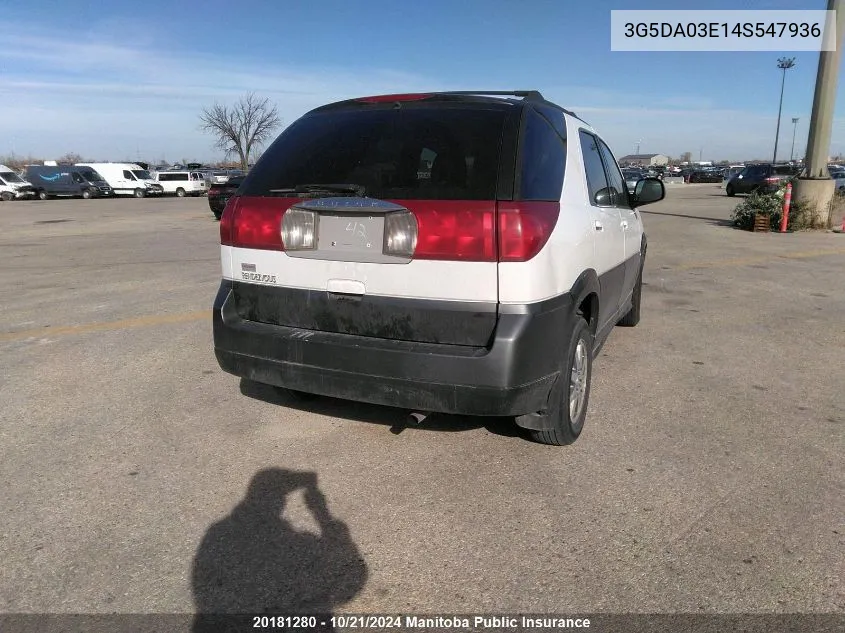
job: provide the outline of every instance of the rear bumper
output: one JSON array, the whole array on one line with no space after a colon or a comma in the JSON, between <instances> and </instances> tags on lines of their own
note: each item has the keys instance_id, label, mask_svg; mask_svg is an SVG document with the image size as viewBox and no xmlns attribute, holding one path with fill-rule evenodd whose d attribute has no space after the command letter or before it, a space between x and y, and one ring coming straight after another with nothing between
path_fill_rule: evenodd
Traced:
<instances>
[{"instance_id":1,"label":"rear bumper","mask_svg":"<svg viewBox=\"0 0 845 633\"><path fill-rule=\"evenodd\" d=\"M484 416L516 416L539 411L546 406L550 390L559 374L559 364L574 321L573 301L569 293L541 303L522 306L502 306L492 343L484 347L423 343L335 333L273 325L244 320L237 313L230 282L223 281L215 301L213 315L215 354L222 369L234 375L259 382L321 395L421 411Z\"/></svg>"}]
</instances>

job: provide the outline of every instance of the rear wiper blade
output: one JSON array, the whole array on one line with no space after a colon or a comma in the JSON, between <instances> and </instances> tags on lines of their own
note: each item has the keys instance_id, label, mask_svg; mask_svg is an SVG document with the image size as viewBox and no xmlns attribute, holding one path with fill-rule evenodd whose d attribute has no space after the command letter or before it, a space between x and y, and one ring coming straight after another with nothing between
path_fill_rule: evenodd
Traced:
<instances>
[{"instance_id":1,"label":"rear wiper blade","mask_svg":"<svg viewBox=\"0 0 845 633\"><path fill-rule=\"evenodd\" d=\"M366 190L364 186L356 184L301 184L290 188L271 189L269 193L282 194L352 194L363 198Z\"/></svg>"}]
</instances>

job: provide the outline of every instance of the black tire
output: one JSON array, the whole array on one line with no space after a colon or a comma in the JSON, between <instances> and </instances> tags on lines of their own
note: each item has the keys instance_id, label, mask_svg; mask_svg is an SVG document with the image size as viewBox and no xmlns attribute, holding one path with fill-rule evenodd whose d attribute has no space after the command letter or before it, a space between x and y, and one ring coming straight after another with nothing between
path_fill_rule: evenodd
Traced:
<instances>
[{"instance_id":1,"label":"black tire","mask_svg":"<svg viewBox=\"0 0 845 633\"><path fill-rule=\"evenodd\" d=\"M139 188L134 190L134 197L139 198L144 198L146 194L146 192L142 189Z\"/></svg>"},{"instance_id":2,"label":"black tire","mask_svg":"<svg viewBox=\"0 0 845 633\"><path fill-rule=\"evenodd\" d=\"M729 197L734 197L736 193L734 189L731 185L727 185L729 186L726 186L726 195Z\"/></svg>"},{"instance_id":3,"label":"black tire","mask_svg":"<svg viewBox=\"0 0 845 633\"><path fill-rule=\"evenodd\" d=\"M4 192L0 193L0 200L5 201L9 201L13 200L14 196L15 195L10 192Z\"/></svg>"},{"instance_id":4,"label":"black tire","mask_svg":"<svg viewBox=\"0 0 845 633\"><path fill-rule=\"evenodd\" d=\"M628 312L619 320L618 325L625 327L634 327L640 322L641 308L642 274L642 267L641 265L639 274L634 286L632 296L632 306Z\"/></svg>"},{"instance_id":5,"label":"black tire","mask_svg":"<svg viewBox=\"0 0 845 633\"><path fill-rule=\"evenodd\" d=\"M49 196L46 191L43 191L43 190L39 192L38 196L40 200L46 200L50 197Z\"/></svg>"},{"instance_id":6,"label":"black tire","mask_svg":"<svg viewBox=\"0 0 845 633\"><path fill-rule=\"evenodd\" d=\"M92 196L91 191L86 189L82 191L82 195L81 193L83 199L90 199Z\"/></svg>"},{"instance_id":7,"label":"black tire","mask_svg":"<svg viewBox=\"0 0 845 633\"><path fill-rule=\"evenodd\" d=\"M212 211L214 216L217 221L220 221L222 216L222 211L218 211L214 210Z\"/></svg>"},{"instance_id":8,"label":"black tire","mask_svg":"<svg viewBox=\"0 0 845 633\"><path fill-rule=\"evenodd\" d=\"M588 407L592 369L592 357L593 337L588 324L582 317L578 316L572 332L561 374L552 389L549 400L549 409L543 413L529 414L533 417L541 417L550 423L551 429L542 431L532 430L531 435L534 440L544 444L560 446L572 444L579 436L582 431ZM576 408L573 420L571 396L575 380L580 386L581 394L580 405ZM576 370L576 352L578 357L578 364L580 368Z\"/></svg>"},{"instance_id":9,"label":"black tire","mask_svg":"<svg viewBox=\"0 0 845 633\"><path fill-rule=\"evenodd\" d=\"M184 189L180 187L176 191L176 195L179 197L185 197L186 193Z\"/></svg>"}]
</instances>

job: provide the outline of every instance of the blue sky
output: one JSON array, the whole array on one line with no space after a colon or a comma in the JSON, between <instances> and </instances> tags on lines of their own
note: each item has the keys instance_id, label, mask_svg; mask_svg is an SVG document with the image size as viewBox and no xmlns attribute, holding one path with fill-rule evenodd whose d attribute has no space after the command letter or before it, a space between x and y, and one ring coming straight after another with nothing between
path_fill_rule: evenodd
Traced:
<instances>
[{"instance_id":1,"label":"blue sky","mask_svg":"<svg viewBox=\"0 0 845 633\"><path fill-rule=\"evenodd\" d=\"M798 155L805 147L819 54L791 52L632 53L610 51L610 9L825 9L825 0L740 0L703 2L514 0L395 2L372 1L250 2L154 2L33 0L24 3L1 0L4 29L0 47L0 153L49 158L73 151L92 159L215 160L222 158L198 127L197 113L206 105L231 102L248 90L275 101L286 125L323 102L370 94L447 89L539 89L546 97L573 110L597 128L619 155L633 152L638 141L642 152L678 155L687 150L705 160L767 158L772 154L780 86L777 57L796 56L798 65L787 73L779 158L788 159L792 140L792 117L799 117L795 147ZM830 153L845 153L845 86L840 84Z\"/></svg>"}]
</instances>

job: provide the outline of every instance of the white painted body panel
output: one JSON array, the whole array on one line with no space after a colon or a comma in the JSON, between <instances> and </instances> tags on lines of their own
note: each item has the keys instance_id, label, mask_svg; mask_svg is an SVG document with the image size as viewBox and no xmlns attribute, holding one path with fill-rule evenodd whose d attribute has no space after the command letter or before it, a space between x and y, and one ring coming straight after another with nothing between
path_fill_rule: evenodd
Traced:
<instances>
[{"instance_id":1,"label":"white painted body panel","mask_svg":"<svg viewBox=\"0 0 845 633\"><path fill-rule=\"evenodd\" d=\"M123 170L138 170L142 169L139 165L128 163L77 163L76 166L86 166L91 168L98 172L111 187L116 195L133 195L135 190L141 188L146 189L146 181L137 179L126 179L123 174Z\"/></svg>"},{"instance_id":2,"label":"white painted body panel","mask_svg":"<svg viewBox=\"0 0 845 633\"><path fill-rule=\"evenodd\" d=\"M202 178L198 172L157 172L154 177L157 183L163 187L165 194L175 194L180 187L189 195L194 195L207 191L206 181ZM160 176L173 173L183 174L186 178L185 180L162 180Z\"/></svg>"},{"instance_id":3,"label":"white painted body panel","mask_svg":"<svg viewBox=\"0 0 845 633\"><path fill-rule=\"evenodd\" d=\"M417 260L404 264L389 264L331 261L292 257L284 252L221 246L222 254L223 276L228 279L241 280L241 264L255 264L255 274L275 276L275 282L267 285L327 291L330 280L334 285L342 280L359 290L362 283L366 294L385 296L445 300L492 302L497 301L496 263Z\"/></svg>"},{"instance_id":4,"label":"white painted body panel","mask_svg":"<svg viewBox=\"0 0 845 633\"><path fill-rule=\"evenodd\" d=\"M625 258L625 238L621 228L622 218L619 209L594 207L589 204L588 189L580 147L579 128L596 134L592 127L568 115L561 114L565 120L568 140L565 177L561 197L561 208L558 221L547 243L538 255L529 262L499 263L499 302L509 304L522 304L536 302L566 293L584 271L592 269L600 276L622 263ZM638 245L643 230L638 213L635 221L629 221L629 231L636 236ZM597 231L594 222L602 222L603 231Z\"/></svg>"}]
</instances>

